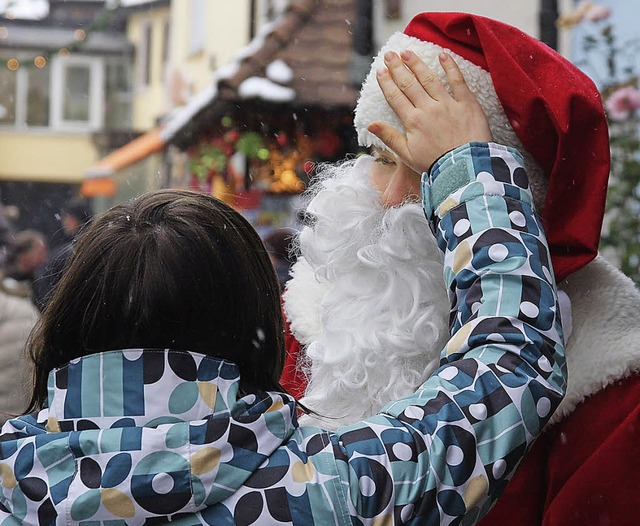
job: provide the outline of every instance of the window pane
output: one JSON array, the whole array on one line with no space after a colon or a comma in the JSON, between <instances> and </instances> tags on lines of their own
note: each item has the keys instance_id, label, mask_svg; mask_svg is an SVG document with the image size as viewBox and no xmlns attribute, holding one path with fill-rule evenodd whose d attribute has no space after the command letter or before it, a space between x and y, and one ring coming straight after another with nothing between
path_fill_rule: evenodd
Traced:
<instances>
[{"instance_id":1,"label":"window pane","mask_svg":"<svg viewBox=\"0 0 640 526\"><path fill-rule=\"evenodd\" d=\"M143 31L143 50L141 68L142 73L141 80L143 85L145 86L149 85L151 78L152 45L152 27L150 23L145 25Z\"/></svg>"},{"instance_id":2,"label":"window pane","mask_svg":"<svg viewBox=\"0 0 640 526\"><path fill-rule=\"evenodd\" d=\"M15 124L16 112L16 86L17 72L12 71L2 67L0 70L0 124Z\"/></svg>"},{"instance_id":3,"label":"window pane","mask_svg":"<svg viewBox=\"0 0 640 526\"><path fill-rule=\"evenodd\" d=\"M27 112L26 121L27 126L48 126L49 122L49 107L50 103L49 92L49 81L50 83L49 67L42 69L29 69L28 76Z\"/></svg>"},{"instance_id":4,"label":"window pane","mask_svg":"<svg viewBox=\"0 0 640 526\"><path fill-rule=\"evenodd\" d=\"M190 9L189 47L190 54L199 52L203 49L205 42L207 17L206 19L206 0L191 0Z\"/></svg>"},{"instance_id":5,"label":"window pane","mask_svg":"<svg viewBox=\"0 0 640 526\"><path fill-rule=\"evenodd\" d=\"M90 84L90 70L88 66L73 65L66 68L65 73L64 91L63 96L64 101L63 106L63 119L66 121L77 121L88 122L90 114L89 96Z\"/></svg>"},{"instance_id":6,"label":"window pane","mask_svg":"<svg viewBox=\"0 0 640 526\"><path fill-rule=\"evenodd\" d=\"M131 96L130 77L128 65L122 60L111 61L106 64L105 87L106 100L105 123L105 127L110 130L120 130L130 128L131 104Z\"/></svg>"}]
</instances>

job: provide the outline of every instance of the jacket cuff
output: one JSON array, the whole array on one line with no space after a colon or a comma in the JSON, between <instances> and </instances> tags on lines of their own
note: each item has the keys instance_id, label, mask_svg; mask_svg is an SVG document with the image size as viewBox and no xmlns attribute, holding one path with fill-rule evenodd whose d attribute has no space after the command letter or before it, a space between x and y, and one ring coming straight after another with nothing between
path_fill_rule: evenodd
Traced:
<instances>
[{"instance_id":1,"label":"jacket cuff","mask_svg":"<svg viewBox=\"0 0 640 526\"><path fill-rule=\"evenodd\" d=\"M495 143L477 142L471 142L460 146L444 154L433 164L429 171L422 174L422 201L425 214L429 220L437 214L439 207L453 194L465 186L476 181L481 174L487 174L494 178L495 171L492 163L495 158L500 158L507 163L516 163L522 167L524 163L524 159L517 149ZM528 190L528 182L523 168L521 180L498 181L502 183L509 183L517 186L524 190Z\"/></svg>"}]
</instances>

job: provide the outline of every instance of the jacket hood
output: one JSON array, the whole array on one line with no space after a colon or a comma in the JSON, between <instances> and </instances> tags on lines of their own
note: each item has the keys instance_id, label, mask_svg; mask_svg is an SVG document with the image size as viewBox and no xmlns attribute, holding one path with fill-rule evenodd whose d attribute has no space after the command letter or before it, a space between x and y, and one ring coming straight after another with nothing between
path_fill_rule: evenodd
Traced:
<instances>
[{"instance_id":1,"label":"jacket hood","mask_svg":"<svg viewBox=\"0 0 640 526\"><path fill-rule=\"evenodd\" d=\"M108 351L84 357L52 372L49 379L49 408L42 411L35 426L27 419L10 421L16 431L15 437L38 434L49 443L48 454L39 447L37 456L18 453L11 475L15 487L24 487L28 478L40 477L47 482L58 518L70 516L71 522L121 520L137 524L153 517L169 517L176 513L190 513L219 502L234 494L261 464L292 435L296 427L294 400L285 394L264 392L238 397L240 373L234 364L193 353L168 350L138 350ZM11 447L20 448L19 441L14 440ZM75 469L69 469L69 463L76 463ZM5 504L16 499L2 499ZM8 477L3 473L3 486ZM72 472L73 476L59 477Z\"/></svg>"}]
</instances>

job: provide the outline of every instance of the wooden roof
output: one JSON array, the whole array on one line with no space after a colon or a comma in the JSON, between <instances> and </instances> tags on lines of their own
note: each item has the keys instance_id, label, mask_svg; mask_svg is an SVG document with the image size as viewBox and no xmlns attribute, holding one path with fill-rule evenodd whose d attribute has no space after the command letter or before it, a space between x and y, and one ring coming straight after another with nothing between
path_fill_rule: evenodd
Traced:
<instances>
[{"instance_id":1,"label":"wooden roof","mask_svg":"<svg viewBox=\"0 0 640 526\"><path fill-rule=\"evenodd\" d=\"M266 77L266 67L279 58L294 71L292 81L286 85L294 90L295 98L291 104L297 106L335 108L339 107L354 108L360 88L351 84L350 78L352 49L352 25L355 19L355 0L293 0L287 10L270 32L263 37L262 45L239 63L239 68L235 74L219 82L219 96L224 99L239 99L238 90L243 81L251 77Z\"/></svg>"},{"instance_id":2,"label":"wooden roof","mask_svg":"<svg viewBox=\"0 0 640 526\"><path fill-rule=\"evenodd\" d=\"M356 15L355 0L292 0L283 15L273 23L264 27L249 45L238 53L236 61L214 73L215 82L165 123L161 136L164 141L182 148L188 147L218 117L227 112L229 107L251 112L251 107L263 109L271 107L280 115L286 107L294 112L299 109L336 112L351 112L355 107L360 87L361 79L354 84L351 80L353 39L352 30ZM244 81L257 78L291 91L291 97L286 101L270 99L268 92L251 98L241 96L240 89ZM291 71L291 81L282 84L267 78L267 67L277 61L285 63Z\"/></svg>"}]
</instances>

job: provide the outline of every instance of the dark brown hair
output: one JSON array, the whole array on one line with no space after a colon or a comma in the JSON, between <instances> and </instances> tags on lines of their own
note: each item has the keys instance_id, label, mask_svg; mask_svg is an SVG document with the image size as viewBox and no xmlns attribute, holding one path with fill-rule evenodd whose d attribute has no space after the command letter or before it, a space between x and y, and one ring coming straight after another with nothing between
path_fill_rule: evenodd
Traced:
<instances>
[{"instance_id":1,"label":"dark brown hair","mask_svg":"<svg viewBox=\"0 0 640 526\"><path fill-rule=\"evenodd\" d=\"M75 253L31 337L28 346L35 365L35 385L28 411L42 408L47 398L47 379L50 371L77 357L108 350L131 348L168 348L192 351L233 361L240 367L243 390L282 390L279 384L284 359L283 322L277 279L266 251L257 233L240 214L224 203L206 194L182 190L161 190L115 206L96 219L78 239Z\"/></svg>"}]
</instances>

